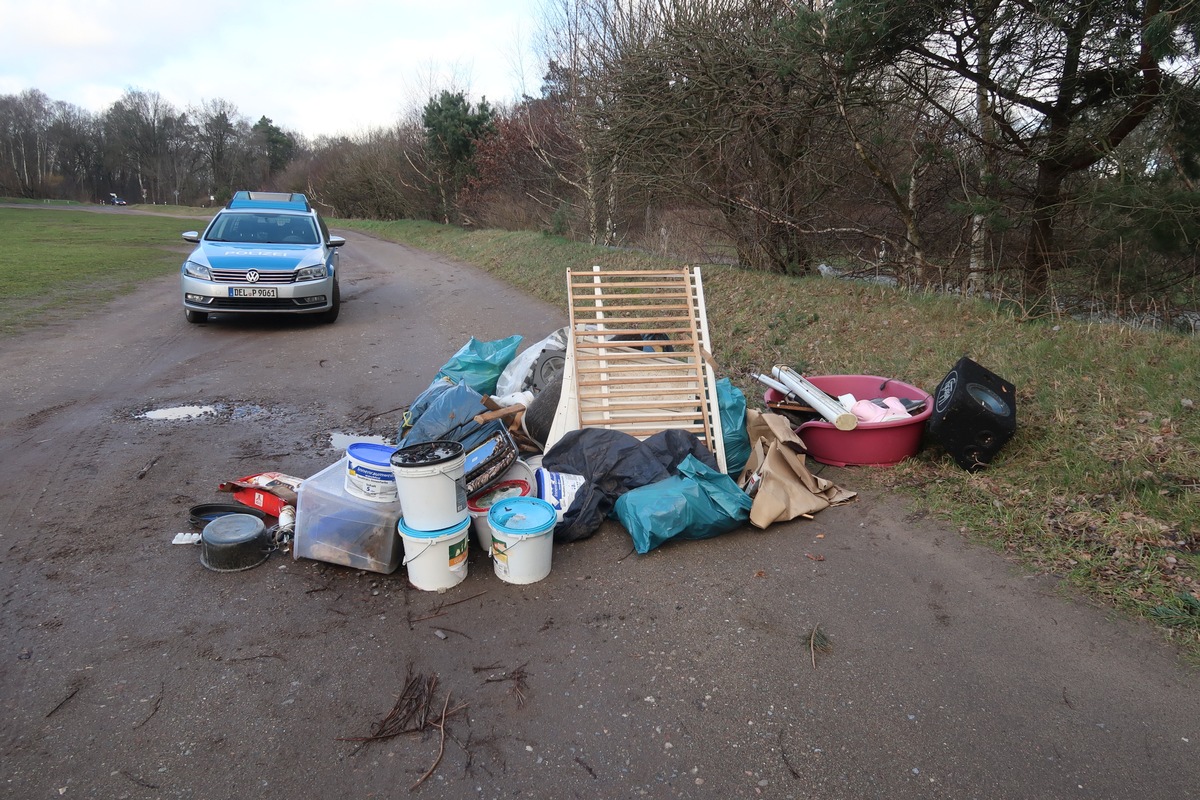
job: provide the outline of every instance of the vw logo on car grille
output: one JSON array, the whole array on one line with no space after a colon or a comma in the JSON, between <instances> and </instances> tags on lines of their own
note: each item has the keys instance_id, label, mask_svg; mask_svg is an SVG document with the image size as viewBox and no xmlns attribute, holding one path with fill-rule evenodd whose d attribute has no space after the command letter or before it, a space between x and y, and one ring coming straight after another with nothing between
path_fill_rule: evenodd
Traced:
<instances>
[{"instance_id":1,"label":"vw logo on car grille","mask_svg":"<svg viewBox=\"0 0 1200 800\"><path fill-rule=\"evenodd\" d=\"M259 281L260 277L260 273L256 270L251 269L247 272L246 276L246 280L251 283L255 283Z\"/></svg>"}]
</instances>

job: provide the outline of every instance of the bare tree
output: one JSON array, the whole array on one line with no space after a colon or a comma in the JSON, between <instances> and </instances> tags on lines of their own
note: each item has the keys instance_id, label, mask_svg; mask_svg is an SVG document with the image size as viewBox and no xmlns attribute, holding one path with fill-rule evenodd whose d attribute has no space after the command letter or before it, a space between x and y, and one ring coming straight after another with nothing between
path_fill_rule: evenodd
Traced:
<instances>
[{"instance_id":1,"label":"bare tree","mask_svg":"<svg viewBox=\"0 0 1200 800\"><path fill-rule=\"evenodd\" d=\"M805 272L813 268L806 232L811 228L813 206L825 188L807 167L806 158L815 130L829 120L831 108L812 54L793 47L779 21L795 17L795 5L781 0L659 0L653 3L609 3L597 58L606 88L600 124L611 151L620 153L622 174L657 197L716 211L741 264L778 271Z\"/></svg>"},{"instance_id":2,"label":"bare tree","mask_svg":"<svg viewBox=\"0 0 1200 800\"><path fill-rule=\"evenodd\" d=\"M42 190L52 171L56 153L48 133L53 117L52 102L45 94L37 90L28 90L18 95L0 96L0 154L4 168L0 181L10 186L9 191L19 195L32 197Z\"/></svg>"},{"instance_id":3,"label":"bare tree","mask_svg":"<svg viewBox=\"0 0 1200 800\"><path fill-rule=\"evenodd\" d=\"M55 166L55 185L52 191L62 197L95 198L101 177L100 162L102 131L96 116L77 106L68 103L55 101L53 117L48 134L54 142L57 155Z\"/></svg>"},{"instance_id":4,"label":"bare tree","mask_svg":"<svg viewBox=\"0 0 1200 800\"><path fill-rule=\"evenodd\" d=\"M602 53L614 27L628 24L629 17L622 3L605 0L557 0L546 7L540 50L547 64L540 101L528 101L517 118L522 122L528 147L544 168L552 172L555 179L540 186L538 199L550 212L552 230L565 229L564 212L570 208L585 220L586 240L593 244L613 245L617 237L616 212L617 172L621 154L605 131L602 114L612 90Z\"/></svg>"},{"instance_id":5,"label":"bare tree","mask_svg":"<svg viewBox=\"0 0 1200 800\"><path fill-rule=\"evenodd\" d=\"M250 121L240 113L235 105L221 98L204 102L190 112L195 130L195 142L208 173L211 193L219 197L228 197L240 188L259 188L256 180L259 172L254 163Z\"/></svg>"}]
</instances>

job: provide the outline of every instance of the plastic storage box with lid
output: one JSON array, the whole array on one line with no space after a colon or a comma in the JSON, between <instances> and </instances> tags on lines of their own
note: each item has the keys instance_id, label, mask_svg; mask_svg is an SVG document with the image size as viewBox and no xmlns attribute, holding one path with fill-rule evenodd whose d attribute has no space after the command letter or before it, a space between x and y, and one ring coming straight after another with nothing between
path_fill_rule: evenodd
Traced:
<instances>
[{"instance_id":1,"label":"plastic storage box with lid","mask_svg":"<svg viewBox=\"0 0 1200 800\"><path fill-rule=\"evenodd\" d=\"M400 501L384 503L360 499L345 492L347 460L343 459L303 481L298 491L296 528L293 546L293 557L318 560L373 572L392 573L399 567L404 547L397 533L397 525L402 513Z\"/></svg>"}]
</instances>

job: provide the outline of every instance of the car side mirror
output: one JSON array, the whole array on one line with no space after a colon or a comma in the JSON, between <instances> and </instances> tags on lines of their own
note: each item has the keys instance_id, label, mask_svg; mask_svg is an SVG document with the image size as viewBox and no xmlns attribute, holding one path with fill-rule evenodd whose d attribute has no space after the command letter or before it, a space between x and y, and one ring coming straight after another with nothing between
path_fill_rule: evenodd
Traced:
<instances>
[{"instance_id":1,"label":"car side mirror","mask_svg":"<svg viewBox=\"0 0 1200 800\"><path fill-rule=\"evenodd\" d=\"M338 236L330 236L327 243L328 247L341 247L346 243L346 239L342 237Z\"/></svg>"},{"instance_id":2,"label":"car side mirror","mask_svg":"<svg viewBox=\"0 0 1200 800\"><path fill-rule=\"evenodd\" d=\"M193 243L199 243L200 239L199 233L196 231L188 231L181 234L182 238L186 241Z\"/></svg>"}]
</instances>

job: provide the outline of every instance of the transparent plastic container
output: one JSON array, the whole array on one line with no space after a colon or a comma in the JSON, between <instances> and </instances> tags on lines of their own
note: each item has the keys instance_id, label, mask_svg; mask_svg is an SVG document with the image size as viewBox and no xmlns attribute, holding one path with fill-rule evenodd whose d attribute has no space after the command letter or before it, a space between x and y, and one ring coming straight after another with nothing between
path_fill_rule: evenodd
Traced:
<instances>
[{"instance_id":1,"label":"transparent plastic container","mask_svg":"<svg viewBox=\"0 0 1200 800\"><path fill-rule=\"evenodd\" d=\"M402 512L399 500L386 503L361 499L348 493L344 487L348 460L344 458L304 481L298 489L296 529L293 545L293 557L313 559L369 571L390 574L399 567L403 553L403 546L396 529Z\"/></svg>"}]
</instances>

